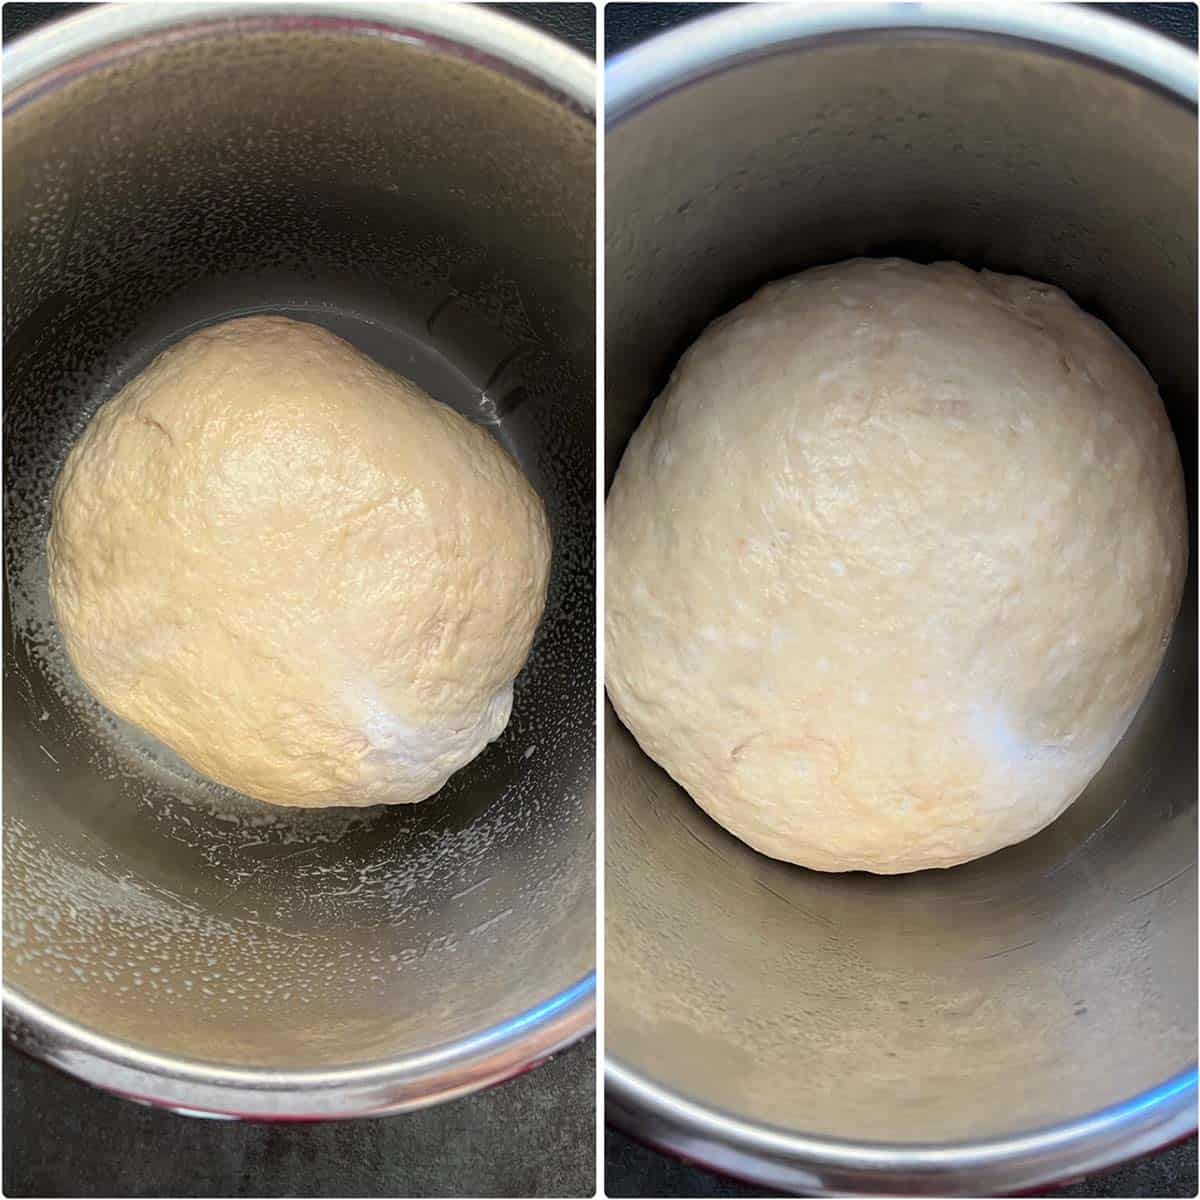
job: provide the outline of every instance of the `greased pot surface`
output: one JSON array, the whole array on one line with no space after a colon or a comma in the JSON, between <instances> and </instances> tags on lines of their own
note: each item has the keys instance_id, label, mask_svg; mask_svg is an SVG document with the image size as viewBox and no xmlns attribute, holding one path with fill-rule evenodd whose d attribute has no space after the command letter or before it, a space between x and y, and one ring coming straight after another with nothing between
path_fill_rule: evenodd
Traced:
<instances>
[{"instance_id":1,"label":"greased pot surface","mask_svg":"<svg viewBox=\"0 0 1200 1200\"><path fill-rule=\"evenodd\" d=\"M5 662L5 999L9 1034L34 1053L104 1087L177 1108L235 1115L318 1117L396 1111L469 1091L525 1068L592 1027L594 1006L594 237L592 64L528 27L471 6L295 3L102 6L19 40L5 52L6 657ZM409 807L302 812L272 809L221 790L97 706L74 678L47 606L44 546L50 488L65 451L97 406L165 346L197 327L254 310L319 322L487 426L514 455L547 504L555 545L548 604L506 733L428 802Z\"/></svg>"}]
</instances>

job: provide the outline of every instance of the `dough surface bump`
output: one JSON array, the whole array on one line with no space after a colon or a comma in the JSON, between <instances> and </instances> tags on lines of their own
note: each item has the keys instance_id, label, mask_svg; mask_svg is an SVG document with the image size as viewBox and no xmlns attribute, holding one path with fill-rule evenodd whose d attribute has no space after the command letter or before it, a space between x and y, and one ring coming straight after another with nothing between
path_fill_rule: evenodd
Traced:
<instances>
[{"instance_id":1,"label":"dough surface bump","mask_svg":"<svg viewBox=\"0 0 1200 1200\"><path fill-rule=\"evenodd\" d=\"M544 507L514 461L488 433L317 325L259 315L205 328L168 349L98 411L68 456L55 488L48 551L52 600L70 657L89 689L116 714L150 732L211 779L265 802L306 807L416 802L429 796L504 729L511 713L513 680L526 660L545 602L551 547Z\"/></svg>"},{"instance_id":2,"label":"dough surface bump","mask_svg":"<svg viewBox=\"0 0 1200 1200\"><path fill-rule=\"evenodd\" d=\"M616 711L643 747L719 823L764 854L820 870L895 873L962 863L1027 838L1051 822L1080 794L1125 731L1160 666L1181 601L1187 562L1187 504L1178 450L1155 384L1115 334L1052 286L949 264L859 259L774 282L708 328L683 358L628 446L607 501L606 684Z\"/></svg>"}]
</instances>

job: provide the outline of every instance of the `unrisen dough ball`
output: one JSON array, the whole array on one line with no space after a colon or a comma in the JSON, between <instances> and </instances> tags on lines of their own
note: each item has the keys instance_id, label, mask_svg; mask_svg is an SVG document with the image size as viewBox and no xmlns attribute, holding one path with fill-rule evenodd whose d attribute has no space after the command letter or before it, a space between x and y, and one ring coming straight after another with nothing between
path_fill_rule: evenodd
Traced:
<instances>
[{"instance_id":1,"label":"unrisen dough ball","mask_svg":"<svg viewBox=\"0 0 1200 1200\"><path fill-rule=\"evenodd\" d=\"M775 282L707 329L685 356L626 450L607 504L607 686L616 710L641 744L722 825L764 854L823 870L892 873L959 864L1031 836L1076 799L1126 729L1160 665L1181 599L1187 558L1185 493L1178 453L1156 386L1127 347L1055 287L951 265L858 259Z\"/></svg>"},{"instance_id":2,"label":"unrisen dough ball","mask_svg":"<svg viewBox=\"0 0 1200 1200\"><path fill-rule=\"evenodd\" d=\"M543 507L519 469L489 434L318 326L277 317L250 317L204 329L166 351L98 412L70 454L55 488L49 550L51 594L70 656L87 686L115 713L149 731L204 774L261 801L304 807L416 802L429 796L507 726L514 679L526 658L545 602L551 543Z\"/></svg>"}]
</instances>

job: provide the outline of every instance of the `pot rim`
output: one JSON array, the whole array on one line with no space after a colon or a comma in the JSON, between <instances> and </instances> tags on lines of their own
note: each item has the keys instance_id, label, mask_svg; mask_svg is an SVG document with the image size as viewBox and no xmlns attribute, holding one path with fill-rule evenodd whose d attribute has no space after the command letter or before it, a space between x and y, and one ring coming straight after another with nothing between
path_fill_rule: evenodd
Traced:
<instances>
[{"instance_id":1,"label":"pot rim","mask_svg":"<svg viewBox=\"0 0 1200 1200\"><path fill-rule=\"evenodd\" d=\"M306 28L313 32L384 37L469 59L525 84L532 84L581 115L595 116L596 65L579 51L525 23L471 4L435 5L384 0L185 0L167 5L137 0L133 3L98 5L15 38L3 51L5 116L78 75L90 73L118 57L165 36L180 38L200 36L250 23L259 28L287 29Z\"/></svg>"},{"instance_id":2,"label":"pot rim","mask_svg":"<svg viewBox=\"0 0 1200 1200\"><path fill-rule=\"evenodd\" d=\"M339 1069L290 1071L234 1067L154 1053L59 1015L5 982L2 991L6 1036L20 1049L91 1084L141 1102L200 1116L274 1120L320 1120L397 1113L455 1098L521 1074L595 1029L595 970L540 1003L462 1039L390 1060ZM77 78L163 40L219 35L222 29L303 29L328 35L384 37L472 61L540 92L589 123L595 114L595 65L585 55L521 21L472 5L435 5L355 0L189 0L179 3L112 4L91 8L17 38L3 51L5 117Z\"/></svg>"},{"instance_id":3,"label":"pot rim","mask_svg":"<svg viewBox=\"0 0 1200 1200\"><path fill-rule=\"evenodd\" d=\"M241 1068L152 1052L59 1015L8 985L3 989L5 1032L12 1045L82 1080L129 1099L191 1115L252 1120L312 1121L395 1114L432 1105L491 1086L528 1071L595 1029L595 971L545 1001L466 1038L392 1060L341 1068L294 1071L255 1067Z\"/></svg>"},{"instance_id":4,"label":"pot rim","mask_svg":"<svg viewBox=\"0 0 1200 1200\"><path fill-rule=\"evenodd\" d=\"M707 1168L765 1186L811 1194L942 1195L1001 1195L1100 1170L1187 1136L1197 1128L1198 1074L1194 1064L1152 1088L1115 1105L1057 1125L974 1142L944 1143L884 1143L808 1135L742 1118L684 1097L622 1061L609 1047L605 1056L607 1120L629 1135ZM919 33L1031 44L1045 52L1084 60L1099 69L1120 72L1195 109L1197 101L1197 56L1166 38L1119 18L1068 4L969 6L957 3L854 4L742 5L671 28L613 57L605 69L605 123L610 133L641 111L691 83L742 63L786 51L816 48L871 36Z\"/></svg>"},{"instance_id":5,"label":"pot rim","mask_svg":"<svg viewBox=\"0 0 1200 1200\"><path fill-rule=\"evenodd\" d=\"M606 1120L636 1139L713 1170L759 1184L807 1194L937 1195L948 1196L1004 1195L1102 1170L1127 1159L1157 1150L1195 1131L1199 1086L1196 1066L1186 1069L1154 1088L1072 1122L973 1142L933 1143L886 1143L800 1134L775 1126L749 1121L690 1100L625 1065L609 1050L605 1060Z\"/></svg>"},{"instance_id":6,"label":"pot rim","mask_svg":"<svg viewBox=\"0 0 1200 1200\"><path fill-rule=\"evenodd\" d=\"M860 3L768 4L742 5L666 30L613 57L604 68L605 120L609 130L684 85L747 60L812 43L860 35L920 32L1031 43L1048 52L1079 56L1109 70L1116 69L1166 91L1194 107L1198 101L1196 55L1162 35L1119 18L1067 3L1045 4L1016 3L993 7L921 2L899 4Z\"/></svg>"}]
</instances>

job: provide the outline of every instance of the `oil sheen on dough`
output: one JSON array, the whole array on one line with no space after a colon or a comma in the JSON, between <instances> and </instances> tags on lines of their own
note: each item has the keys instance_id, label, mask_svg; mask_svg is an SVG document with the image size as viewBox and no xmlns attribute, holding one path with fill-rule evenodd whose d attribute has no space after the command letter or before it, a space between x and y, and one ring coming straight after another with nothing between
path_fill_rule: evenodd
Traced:
<instances>
[{"instance_id":1,"label":"oil sheen on dough","mask_svg":"<svg viewBox=\"0 0 1200 1200\"><path fill-rule=\"evenodd\" d=\"M551 542L543 506L515 463L489 434L318 326L279 317L250 317L207 328L167 350L98 412L70 453L55 488L49 550L51 596L70 657L87 686L116 714L150 732L210 778L265 802L306 807L417 802L429 796L504 729L511 713L513 681L528 655L545 602Z\"/></svg>"}]
</instances>

